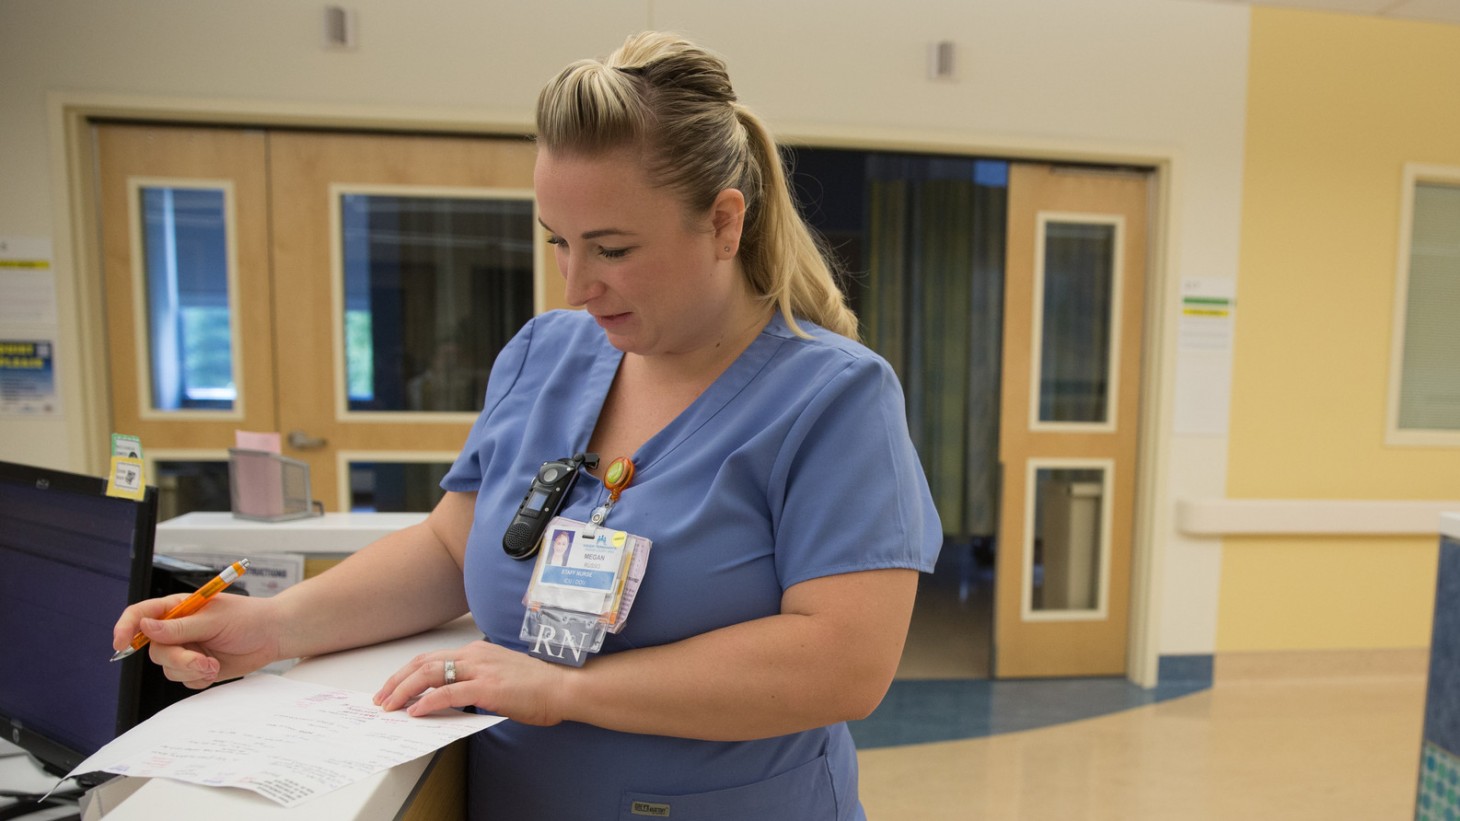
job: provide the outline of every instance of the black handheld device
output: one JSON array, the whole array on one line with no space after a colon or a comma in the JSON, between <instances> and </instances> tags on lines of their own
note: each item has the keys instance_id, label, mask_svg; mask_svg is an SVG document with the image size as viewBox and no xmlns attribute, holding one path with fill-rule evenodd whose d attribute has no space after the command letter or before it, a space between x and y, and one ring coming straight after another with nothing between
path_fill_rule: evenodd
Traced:
<instances>
[{"instance_id":1,"label":"black handheld device","mask_svg":"<svg viewBox=\"0 0 1460 821\"><path fill-rule=\"evenodd\" d=\"M520 560L531 558L538 551L540 540L548 522L558 513L566 496L578 478L580 468L586 465L591 470L597 467L600 458L595 453L580 453L568 459L545 462L538 470L530 487L503 536L503 548L508 556Z\"/></svg>"}]
</instances>

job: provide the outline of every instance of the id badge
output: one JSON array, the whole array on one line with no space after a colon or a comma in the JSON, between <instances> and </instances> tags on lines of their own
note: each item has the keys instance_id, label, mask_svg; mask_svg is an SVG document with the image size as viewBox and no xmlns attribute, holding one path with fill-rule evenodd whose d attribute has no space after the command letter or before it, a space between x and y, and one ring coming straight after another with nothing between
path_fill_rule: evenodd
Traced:
<instances>
[{"instance_id":1,"label":"id badge","mask_svg":"<svg viewBox=\"0 0 1460 821\"><path fill-rule=\"evenodd\" d=\"M605 635L622 630L644 574L652 544L647 538L558 516L548 522L523 602L526 610L520 636L528 645L530 654L558 663L581 666L589 654L600 651Z\"/></svg>"}]
</instances>

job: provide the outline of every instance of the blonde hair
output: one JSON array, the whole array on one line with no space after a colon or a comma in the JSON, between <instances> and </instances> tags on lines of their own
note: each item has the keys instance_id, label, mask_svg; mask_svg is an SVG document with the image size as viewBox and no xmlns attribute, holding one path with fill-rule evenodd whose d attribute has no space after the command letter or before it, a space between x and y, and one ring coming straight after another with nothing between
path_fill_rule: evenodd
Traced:
<instances>
[{"instance_id":1,"label":"blonde hair","mask_svg":"<svg viewBox=\"0 0 1460 821\"><path fill-rule=\"evenodd\" d=\"M852 339L858 338L857 321L837 284L820 242L805 223L793 199L775 140L760 119L738 102L722 58L674 35L649 31L631 37L605 60L582 60L569 65L540 92L537 110L538 141L550 151L591 156L628 147L640 151L652 182L676 192L690 214L706 212L723 189L739 189L747 202L739 253L746 278L755 294L776 305L796 333L805 335L795 322L799 317Z\"/></svg>"}]
</instances>

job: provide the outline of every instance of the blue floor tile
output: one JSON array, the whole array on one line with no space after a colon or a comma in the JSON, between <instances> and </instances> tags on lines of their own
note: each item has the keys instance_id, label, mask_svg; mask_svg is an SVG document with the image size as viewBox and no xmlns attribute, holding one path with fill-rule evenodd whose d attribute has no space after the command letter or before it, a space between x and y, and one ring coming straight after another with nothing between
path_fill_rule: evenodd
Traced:
<instances>
[{"instance_id":1,"label":"blue floor tile","mask_svg":"<svg viewBox=\"0 0 1460 821\"><path fill-rule=\"evenodd\" d=\"M1150 689L1139 687L1122 678L1089 678L1079 679L998 681L980 680L895 680L879 708L868 719L849 723L858 749L866 749L964 739L1025 730L1089 718L1146 705L1208 689L1209 683L1201 681L1176 681Z\"/></svg>"}]
</instances>

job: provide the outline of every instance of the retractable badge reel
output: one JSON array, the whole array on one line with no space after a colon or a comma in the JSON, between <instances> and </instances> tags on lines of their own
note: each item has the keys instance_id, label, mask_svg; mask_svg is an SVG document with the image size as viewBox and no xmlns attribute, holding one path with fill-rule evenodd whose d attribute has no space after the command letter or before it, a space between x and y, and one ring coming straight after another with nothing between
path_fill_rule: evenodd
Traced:
<instances>
[{"instance_id":1,"label":"retractable badge reel","mask_svg":"<svg viewBox=\"0 0 1460 821\"><path fill-rule=\"evenodd\" d=\"M632 460L625 457L618 457L610 463L604 475L604 486L609 492L609 498L592 512L587 533L592 535L597 526L602 524L617 502L622 492L632 480L635 469Z\"/></svg>"}]
</instances>

